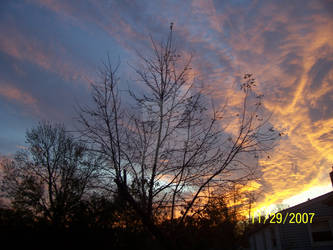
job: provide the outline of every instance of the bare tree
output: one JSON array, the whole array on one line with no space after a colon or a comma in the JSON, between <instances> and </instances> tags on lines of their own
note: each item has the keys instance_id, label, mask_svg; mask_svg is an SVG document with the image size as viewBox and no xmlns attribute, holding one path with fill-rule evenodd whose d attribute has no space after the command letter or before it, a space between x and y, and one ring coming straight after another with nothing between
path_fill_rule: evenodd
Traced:
<instances>
[{"instance_id":1,"label":"bare tree","mask_svg":"<svg viewBox=\"0 0 333 250\"><path fill-rule=\"evenodd\" d=\"M79 204L84 195L88 192L89 185L93 184L93 179L96 173L97 159L89 152L87 147L83 144L75 141L74 138L66 133L63 125L53 125L49 122L39 123L37 127L27 131L26 136L27 149L17 152L14 159L5 161L4 166L4 176L1 185L2 190L11 201L14 208L32 211L34 215L38 216L42 215L56 225L64 225L70 217Z\"/></svg>"},{"instance_id":2,"label":"bare tree","mask_svg":"<svg viewBox=\"0 0 333 250\"><path fill-rule=\"evenodd\" d=\"M211 191L224 185L229 182L244 182L253 178L255 171L248 157L255 158L260 151L267 151L278 134L268 126L267 119L263 119L261 111L261 96L256 96L254 91L255 81L251 74L246 74L239 95L243 102L238 112L232 115L235 129L227 132L226 116L231 116L226 109L216 110L203 92L203 87L190 80L192 57L185 59L174 49L172 24L169 35L165 42L157 43L151 38L152 54L146 56L139 53L140 64L133 68L137 76L137 83L145 90L141 95L133 91L129 91L135 103L131 110L122 105L119 89L118 66L114 67L109 57L101 70L102 81L93 85L93 95L94 107L81 107L79 114L82 135L90 142L94 144L94 149L108 161L108 168L102 171L108 171L116 188L133 207L141 217L144 224L153 231L158 215L164 214L172 221L182 222L203 204L202 199L206 199Z\"/></svg>"}]
</instances>

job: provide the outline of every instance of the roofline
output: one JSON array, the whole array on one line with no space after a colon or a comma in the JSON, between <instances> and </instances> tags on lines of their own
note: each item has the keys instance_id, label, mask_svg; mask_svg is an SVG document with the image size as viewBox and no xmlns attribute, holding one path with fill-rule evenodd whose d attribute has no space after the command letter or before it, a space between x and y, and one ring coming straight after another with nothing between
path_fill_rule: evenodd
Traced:
<instances>
[{"instance_id":1,"label":"roofline","mask_svg":"<svg viewBox=\"0 0 333 250\"><path fill-rule=\"evenodd\" d=\"M307 206L313 203L317 202L321 200L325 200L327 198L331 196L333 196L333 191L328 192L320 196L314 198L293 206L277 212L281 213L288 212L290 210L294 210L302 208Z\"/></svg>"}]
</instances>

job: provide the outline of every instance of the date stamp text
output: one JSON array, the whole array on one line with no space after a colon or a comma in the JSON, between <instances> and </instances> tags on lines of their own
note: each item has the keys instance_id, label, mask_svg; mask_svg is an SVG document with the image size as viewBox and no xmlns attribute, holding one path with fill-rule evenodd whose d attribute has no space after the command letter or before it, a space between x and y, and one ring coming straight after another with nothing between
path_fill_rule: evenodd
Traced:
<instances>
[{"instance_id":1,"label":"date stamp text","mask_svg":"<svg viewBox=\"0 0 333 250\"><path fill-rule=\"evenodd\" d=\"M256 220L254 215L252 218L252 222L253 224L256 222L266 224L288 224L286 223L293 224L303 224L312 223L315 213L292 213L294 212L286 213L282 213L279 212L275 213L269 213L262 217L260 213Z\"/></svg>"}]
</instances>

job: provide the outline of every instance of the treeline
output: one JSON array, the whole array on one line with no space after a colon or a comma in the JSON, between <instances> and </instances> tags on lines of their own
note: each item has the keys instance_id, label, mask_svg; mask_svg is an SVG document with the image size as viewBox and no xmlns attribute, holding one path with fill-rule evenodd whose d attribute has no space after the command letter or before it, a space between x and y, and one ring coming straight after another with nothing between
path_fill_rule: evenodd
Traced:
<instances>
[{"instance_id":1,"label":"treeline","mask_svg":"<svg viewBox=\"0 0 333 250\"><path fill-rule=\"evenodd\" d=\"M30 211L17 208L2 206L0 210L0 226L2 243L12 247L22 247L43 248L47 247L56 248L76 249L80 248L105 249L167 249L171 247L175 249L237 249L247 245L246 236L247 222L238 220L234 213L229 210L223 203L219 204L210 203L199 215L190 218L176 227L168 220L160 221L157 225L169 243L165 245L155 238L145 227L133 210L116 198L108 199L102 196L93 196L87 199L80 201L74 213L61 225L56 225L47 218L34 214Z\"/></svg>"},{"instance_id":2,"label":"treeline","mask_svg":"<svg viewBox=\"0 0 333 250\"><path fill-rule=\"evenodd\" d=\"M169 246L178 249L233 249L247 243L244 238L247 225L244 221L239 220L239 211L227 207L225 202L221 197L208 200L201 210L181 223L177 218L174 222L160 215L156 225L168 243L161 243L144 225L141 218L127 201L121 198L117 191L113 192L105 191L98 181L101 176L97 175L96 162L95 158L84 157L86 147L81 143L77 145L73 138L67 136L63 126L54 126L49 123L41 123L39 126L27 132L27 141L29 145L25 151L17 152L13 160L3 160L2 164L3 170L1 185L4 201L0 209L0 227L2 240L12 246L45 247L49 245L56 247L76 248L89 246L95 249L164 249ZM84 184L86 188L77 189Z\"/></svg>"}]
</instances>

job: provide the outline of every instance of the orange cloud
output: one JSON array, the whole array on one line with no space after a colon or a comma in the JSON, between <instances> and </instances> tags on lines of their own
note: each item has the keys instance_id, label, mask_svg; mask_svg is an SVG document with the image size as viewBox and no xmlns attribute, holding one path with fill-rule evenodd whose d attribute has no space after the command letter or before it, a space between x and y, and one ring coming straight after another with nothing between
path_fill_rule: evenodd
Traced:
<instances>
[{"instance_id":1,"label":"orange cloud","mask_svg":"<svg viewBox=\"0 0 333 250\"><path fill-rule=\"evenodd\" d=\"M238 40L235 34L232 45L237 58L236 63L251 72L255 72L259 80L259 86L268 97L264 106L273 113L272 122L275 127L288 129L288 136L281 141L278 147L273 150L271 160L261 159L260 163L264 167L263 178L271 187L258 206L268 205L274 203L278 203L287 198L316 186L329 182L328 174L333 158L332 140L333 114L331 113L329 119L321 119L315 122L311 117L311 103L315 106L318 99L329 93L333 94L331 85L332 81L333 67L329 68L326 75L321 78L322 82L318 82L319 77L311 77L314 68L320 59L332 60L332 53L333 45L332 20L318 16L311 17L311 23L306 21L297 23L292 21L293 17L282 11L273 6L266 10L271 15L271 19L262 32L255 29L244 33L249 36L249 40ZM265 47L265 32L280 41L276 43L277 47L269 50ZM250 62L242 59L244 48L255 55ZM333 102L321 104L320 110L332 108ZM310 86L318 83L318 89L314 91ZM252 31L255 35L251 36Z\"/></svg>"},{"instance_id":2,"label":"orange cloud","mask_svg":"<svg viewBox=\"0 0 333 250\"><path fill-rule=\"evenodd\" d=\"M250 4L248 13L244 9L225 4L223 14L219 14L216 6L210 1L193 1L192 5L201 20L207 19L211 26L211 31L207 28L193 38L188 29L184 36L195 46L199 44L203 47L198 52L200 60L194 61L195 69L204 76L205 82L214 93L214 99L223 100L227 99L230 106L238 105L240 98L233 84L238 81L241 74L249 72L254 73L257 80L257 90L265 95L264 101L265 107L272 115L271 124L278 129L285 129L287 134L270 154L271 159L259 159L263 170L263 179L266 184L266 193L262 195L258 201L257 206L261 206L279 203L292 196L314 187L330 183L328 173L333 162L333 115L332 111L333 103L333 24L332 17L319 12L323 7L318 3L304 4L301 8L306 8L308 12L298 12L300 6L292 5L283 8L277 3L263 3L255 9L250 20L251 9L255 4ZM204 70L206 66L204 56L209 53L216 56L217 61L221 55L229 59L231 71L224 72L224 65L212 67L208 75Z\"/></svg>"}]
</instances>

